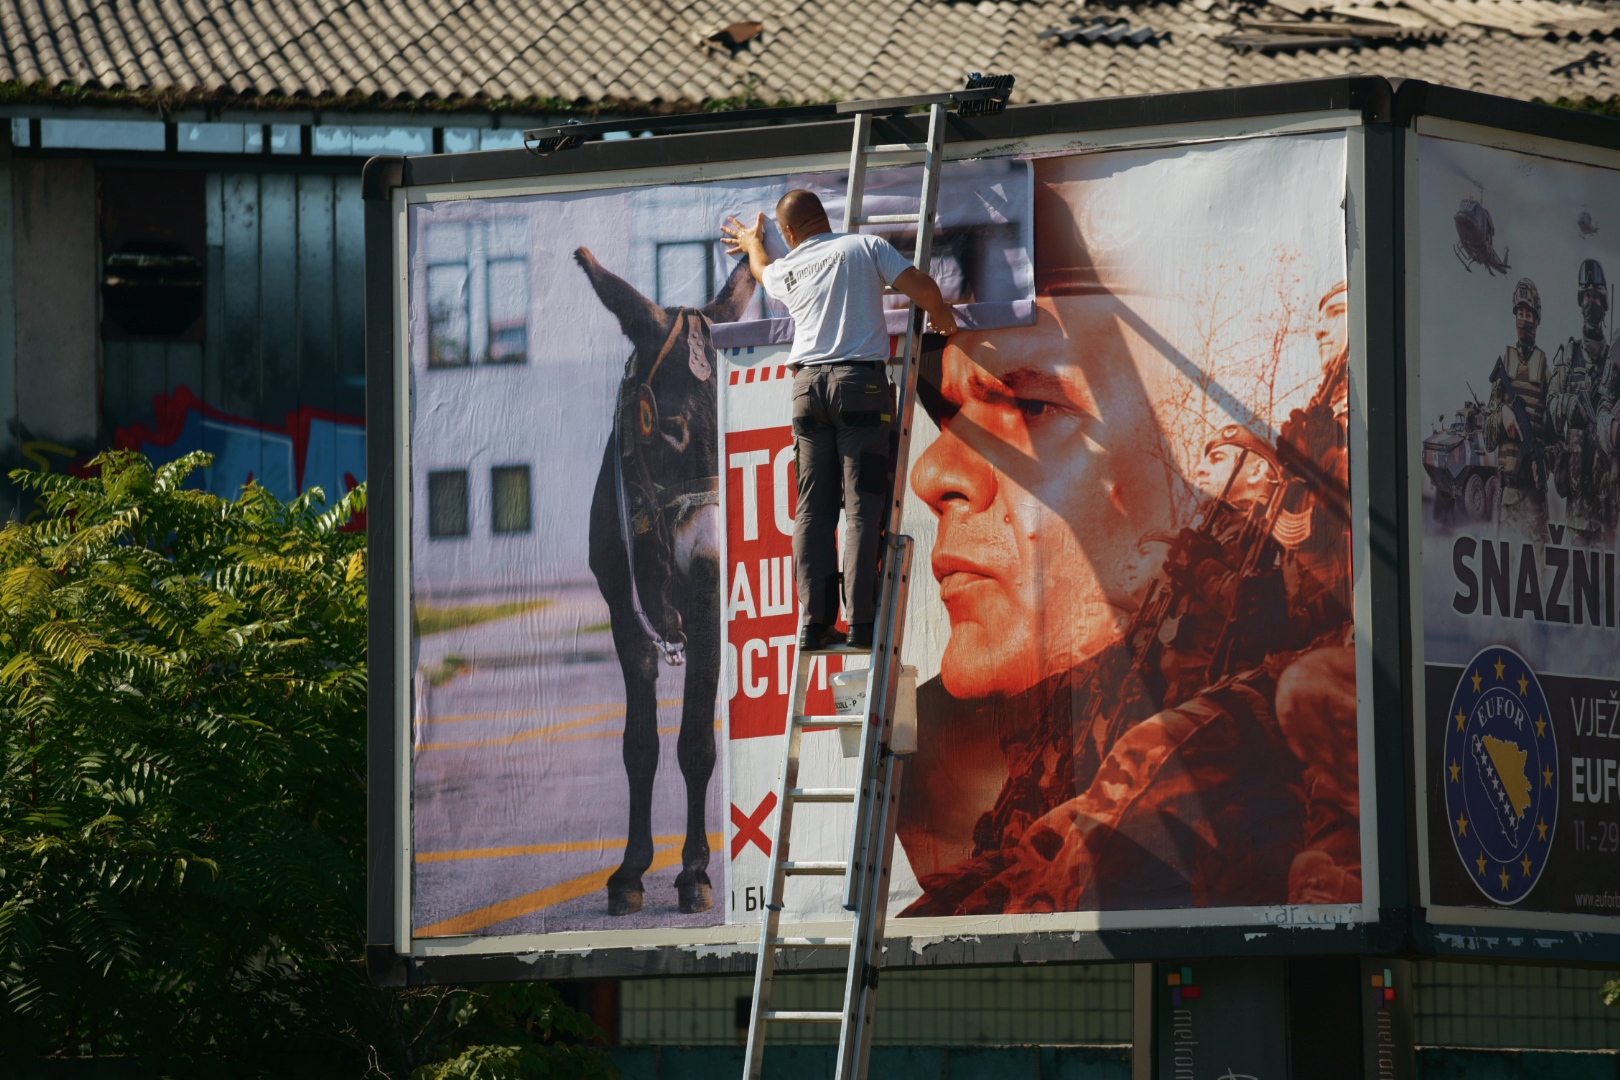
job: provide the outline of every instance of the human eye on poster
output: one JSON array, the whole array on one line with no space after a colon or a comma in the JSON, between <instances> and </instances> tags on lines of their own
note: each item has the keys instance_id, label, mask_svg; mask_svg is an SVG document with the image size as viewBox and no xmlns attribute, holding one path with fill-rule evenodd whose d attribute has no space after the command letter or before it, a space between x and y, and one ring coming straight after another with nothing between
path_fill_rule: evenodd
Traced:
<instances>
[{"instance_id":1,"label":"human eye on poster","mask_svg":"<svg viewBox=\"0 0 1620 1080\"><path fill-rule=\"evenodd\" d=\"M1331 133L1135 151L952 163L946 170L932 267L964 330L927 354L907 484L906 530L918 540L904 659L919 668L919 746L904 781L890 914L905 919L1222 908L1319 911L1323 922L1355 917L1364 902L1361 725L1353 612L1344 134ZM414 935L422 938L717 926L757 921L775 826L777 777L799 617L791 539L796 497L788 358L793 322L718 241L728 217L750 222L792 187L810 187L842 218L840 173L419 204L410 207ZM845 859L849 808L818 808L795 819L796 858ZM842 786L856 773L834 731L805 735L801 784ZM876 214L915 209L916 170L875 172L866 204ZM841 917L840 882L790 890L790 922ZM812 670L811 712L831 712L835 657Z\"/></svg>"},{"instance_id":2,"label":"human eye on poster","mask_svg":"<svg viewBox=\"0 0 1620 1080\"><path fill-rule=\"evenodd\" d=\"M1609 219L1620 195L1620 173L1601 167L1425 136L1419 143L1420 221L1423 654L1429 906L1486 909L1569 917L1610 915L1620 902L1620 785L1613 740L1620 739L1620 680L1615 679L1615 541L1620 499L1620 368L1614 363L1613 286L1620 222Z\"/></svg>"}]
</instances>

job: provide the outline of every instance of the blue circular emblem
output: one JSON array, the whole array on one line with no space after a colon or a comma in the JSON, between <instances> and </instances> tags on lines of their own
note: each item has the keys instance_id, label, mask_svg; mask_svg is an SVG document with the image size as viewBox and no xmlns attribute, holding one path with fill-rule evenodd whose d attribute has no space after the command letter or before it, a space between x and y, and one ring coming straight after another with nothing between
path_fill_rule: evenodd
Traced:
<instances>
[{"instance_id":1,"label":"blue circular emblem","mask_svg":"<svg viewBox=\"0 0 1620 1080\"><path fill-rule=\"evenodd\" d=\"M1445 726L1444 755L1441 772L1450 833L1468 876L1488 899L1500 905L1515 905L1531 891L1548 862L1557 817L1559 782L1556 737L1545 695L1528 663L1510 648L1494 646L1481 650L1468 665L1456 687Z\"/></svg>"}]
</instances>

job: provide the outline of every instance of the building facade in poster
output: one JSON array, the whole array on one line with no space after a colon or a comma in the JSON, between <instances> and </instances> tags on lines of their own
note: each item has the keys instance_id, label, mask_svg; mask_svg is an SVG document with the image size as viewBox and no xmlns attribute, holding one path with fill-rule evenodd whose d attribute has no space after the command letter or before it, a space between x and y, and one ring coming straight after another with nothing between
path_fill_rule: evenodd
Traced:
<instances>
[{"instance_id":1,"label":"building facade in poster","mask_svg":"<svg viewBox=\"0 0 1620 1080\"><path fill-rule=\"evenodd\" d=\"M1376 901L1363 866L1366 717L1356 633L1346 135L1340 131L1162 148L952 163L946 170L934 267L966 329L925 358L904 525L918 543L904 658L919 668L919 751L907 768L891 897L893 916L950 920L1058 913L1243 910L1251 921L1350 922ZM416 938L711 927L757 920L775 824L775 795L798 615L791 551L794 481L787 355L792 323L719 249L719 223L769 209L787 187L812 186L839 218L842 175L825 174L412 203L409 218L413 651L412 924ZM850 809L832 805L795 820L797 858L844 859ZM856 767L831 731L805 735L801 784L846 787ZM841 882L819 881L789 892L789 922L839 917ZM900 169L872 181L874 213L905 213L917 180ZM815 667L810 709L827 713L835 659Z\"/></svg>"},{"instance_id":2,"label":"building facade in poster","mask_svg":"<svg viewBox=\"0 0 1620 1080\"><path fill-rule=\"evenodd\" d=\"M1620 253L1604 210L1620 195L1620 173L1608 168L1433 137L1418 142L1422 465L1421 563L1423 616L1426 821L1429 905L1572 916L1610 914L1620 899L1620 793L1612 745L1620 694L1614 659L1616 526L1620 508L1620 368L1612 361L1614 292L1607 275L1620 269Z\"/></svg>"}]
</instances>

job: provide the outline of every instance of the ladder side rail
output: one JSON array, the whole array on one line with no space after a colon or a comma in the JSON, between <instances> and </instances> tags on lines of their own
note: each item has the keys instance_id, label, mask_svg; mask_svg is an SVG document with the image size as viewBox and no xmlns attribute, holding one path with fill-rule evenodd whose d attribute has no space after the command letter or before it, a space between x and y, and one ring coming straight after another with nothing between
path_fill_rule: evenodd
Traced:
<instances>
[{"instance_id":1,"label":"ladder side rail","mask_svg":"<svg viewBox=\"0 0 1620 1080\"><path fill-rule=\"evenodd\" d=\"M788 861L794 800L785 796L789 790L798 786L802 728L795 718L803 713L807 698L809 677L815 658L799 652L796 659L777 794L777 830L769 861L765 909L762 913L760 944L757 960L744 1073L747 1080L760 1080L767 1021L763 1015L769 1008L773 985L775 962L774 938L778 937L785 895L786 873L782 865Z\"/></svg>"},{"instance_id":2,"label":"ladder side rail","mask_svg":"<svg viewBox=\"0 0 1620 1080\"><path fill-rule=\"evenodd\" d=\"M874 644L868 668L867 703L860 758L859 788L850 843L843 907L857 912L868 866L875 854L867 846L875 806L881 805L881 765L894 709L899 673L899 641L903 633L903 603L907 588L912 545L910 537L893 537L885 561L879 616L874 629Z\"/></svg>"},{"instance_id":3,"label":"ladder side rail","mask_svg":"<svg viewBox=\"0 0 1620 1080\"><path fill-rule=\"evenodd\" d=\"M860 1080L865 1077L881 955L893 853L894 830L902 773L899 759L889 751L886 738L878 741L879 722L874 718L865 748L875 764L870 807L853 842L866 859L852 877L858 879L856 908L846 975L845 1022L841 1032L838 1077L842 1080ZM888 668L883 684L883 716L891 722L898 691L904 632L904 620L898 620L887 652ZM915 545L911 537L900 537L894 559L899 577L895 591L898 611L908 599Z\"/></svg>"},{"instance_id":4,"label":"ladder side rail","mask_svg":"<svg viewBox=\"0 0 1620 1080\"><path fill-rule=\"evenodd\" d=\"M865 976L858 985L858 998L854 1008L848 1008L840 1036L839 1063L835 1075L840 1080L863 1080L867 1075L877 1007L878 975L883 966L881 953L885 939L889 889L905 762L904 758L890 754L885 763L886 813L882 815L881 862L880 872L857 919L866 931L851 941L850 971L860 970Z\"/></svg>"},{"instance_id":5,"label":"ladder side rail","mask_svg":"<svg viewBox=\"0 0 1620 1080\"><path fill-rule=\"evenodd\" d=\"M921 331L921 311L912 303L902 350L896 406L896 421L899 427L895 477L892 484L887 533L891 536L899 536L903 527L903 515L914 407L920 363ZM923 273L929 273L935 228L946 113L945 106L937 105L931 109L919 216L920 220L913 262Z\"/></svg>"},{"instance_id":6,"label":"ladder side rail","mask_svg":"<svg viewBox=\"0 0 1620 1080\"><path fill-rule=\"evenodd\" d=\"M858 113L854 118L851 157L846 194L845 213L842 232L857 232L863 207L867 165L866 147L871 138L871 116L867 113Z\"/></svg>"}]
</instances>

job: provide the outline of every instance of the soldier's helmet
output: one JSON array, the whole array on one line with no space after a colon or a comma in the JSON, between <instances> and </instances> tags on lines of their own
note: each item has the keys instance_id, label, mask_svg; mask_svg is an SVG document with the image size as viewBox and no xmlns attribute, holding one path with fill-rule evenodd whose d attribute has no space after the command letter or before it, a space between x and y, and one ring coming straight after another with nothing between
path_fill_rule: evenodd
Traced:
<instances>
[{"instance_id":1,"label":"soldier's helmet","mask_svg":"<svg viewBox=\"0 0 1620 1080\"><path fill-rule=\"evenodd\" d=\"M1521 306L1529 308L1539 322L1542 312L1539 290L1530 278L1521 278L1514 288L1512 306L1515 311Z\"/></svg>"},{"instance_id":2,"label":"soldier's helmet","mask_svg":"<svg viewBox=\"0 0 1620 1080\"><path fill-rule=\"evenodd\" d=\"M1229 424L1222 428L1205 444L1204 453L1207 457L1217 446L1230 445L1252 453L1267 461L1274 473L1280 471L1280 464L1275 448L1248 428L1239 424Z\"/></svg>"},{"instance_id":3,"label":"soldier's helmet","mask_svg":"<svg viewBox=\"0 0 1620 1080\"><path fill-rule=\"evenodd\" d=\"M1584 291L1591 289L1603 290L1605 296L1605 308L1608 301L1606 295L1607 287L1605 275L1601 264L1595 259L1587 258L1581 263L1578 273L1578 289L1577 300Z\"/></svg>"}]
</instances>

